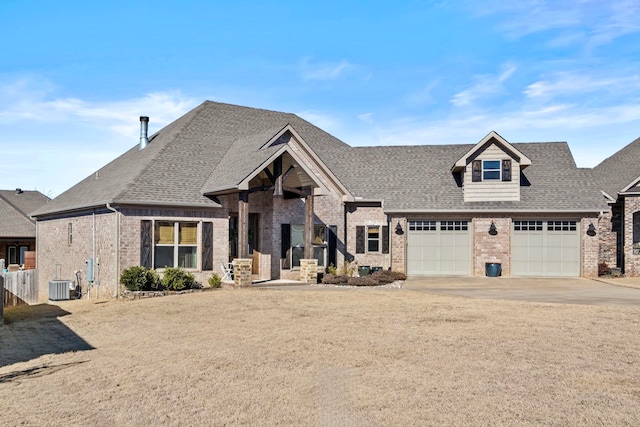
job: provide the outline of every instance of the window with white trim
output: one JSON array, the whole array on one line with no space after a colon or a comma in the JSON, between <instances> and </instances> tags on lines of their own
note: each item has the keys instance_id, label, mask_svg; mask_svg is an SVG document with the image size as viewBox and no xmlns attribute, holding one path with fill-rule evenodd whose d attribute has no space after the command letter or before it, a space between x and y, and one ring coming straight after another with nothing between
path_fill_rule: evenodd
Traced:
<instances>
[{"instance_id":1,"label":"window with white trim","mask_svg":"<svg viewBox=\"0 0 640 427\"><path fill-rule=\"evenodd\" d=\"M482 160L482 181L489 180L501 180L501 164L502 164L501 160Z\"/></svg>"},{"instance_id":2,"label":"window with white trim","mask_svg":"<svg viewBox=\"0 0 640 427\"><path fill-rule=\"evenodd\" d=\"M179 267L187 269L193 269L197 268L197 234L198 224L195 222L186 222L156 221L154 229L155 246L154 251L154 268Z\"/></svg>"},{"instance_id":3,"label":"window with white trim","mask_svg":"<svg viewBox=\"0 0 640 427\"><path fill-rule=\"evenodd\" d=\"M380 226L367 226L367 252L380 252L380 241L381 233Z\"/></svg>"}]
</instances>

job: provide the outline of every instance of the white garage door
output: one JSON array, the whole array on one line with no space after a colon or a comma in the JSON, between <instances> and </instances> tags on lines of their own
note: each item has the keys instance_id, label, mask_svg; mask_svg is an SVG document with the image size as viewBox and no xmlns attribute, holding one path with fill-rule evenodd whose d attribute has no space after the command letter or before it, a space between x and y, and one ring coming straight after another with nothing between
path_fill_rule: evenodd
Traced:
<instances>
[{"instance_id":1,"label":"white garage door","mask_svg":"<svg viewBox=\"0 0 640 427\"><path fill-rule=\"evenodd\" d=\"M551 277L568 276L572 277L580 276L580 236L577 221L513 221L512 250L512 276L546 276Z\"/></svg>"},{"instance_id":2,"label":"white garage door","mask_svg":"<svg viewBox=\"0 0 640 427\"><path fill-rule=\"evenodd\" d=\"M408 221L407 271L409 275L471 275L471 237L468 221Z\"/></svg>"}]
</instances>

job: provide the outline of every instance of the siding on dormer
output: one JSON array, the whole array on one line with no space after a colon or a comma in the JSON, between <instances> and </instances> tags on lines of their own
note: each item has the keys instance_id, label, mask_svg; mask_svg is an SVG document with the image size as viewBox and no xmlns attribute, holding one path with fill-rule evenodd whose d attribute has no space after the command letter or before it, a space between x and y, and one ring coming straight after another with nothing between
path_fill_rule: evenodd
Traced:
<instances>
[{"instance_id":1,"label":"siding on dormer","mask_svg":"<svg viewBox=\"0 0 640 427\"><path fill-rule=\"evenodd\" d=\"M513 159L496 144L491 144L479 154L472 159L475 160L504 160L511 159L511 181L496 180L472 182L472 166L471 162L468 164L464 173L464 181L463 189L465 202L507 201L520 201L520 166L516 159Z\"/></svg>"}]
</instances>

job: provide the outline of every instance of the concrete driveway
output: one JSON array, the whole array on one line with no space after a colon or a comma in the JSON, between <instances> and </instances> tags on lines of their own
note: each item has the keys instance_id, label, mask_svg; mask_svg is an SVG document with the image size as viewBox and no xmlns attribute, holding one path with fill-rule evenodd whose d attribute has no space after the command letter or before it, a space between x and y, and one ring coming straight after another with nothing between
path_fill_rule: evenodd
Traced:
<instances>
[{"instance_id":1,"label":"concrete driveway","mask_svg":"<svg viewBox=\"0 0 640 427\"><path fill-rule=\"evenodd\" d=\"M473 298L492 299L500 299L549 303L597 305L640 306L640 279L614 279L607 282L582 278L523 278L501 277L494 278L484 277L410 277L405 281L404 286L408 290L445 295L453 295Z\"/></svg>"}]
</instances>

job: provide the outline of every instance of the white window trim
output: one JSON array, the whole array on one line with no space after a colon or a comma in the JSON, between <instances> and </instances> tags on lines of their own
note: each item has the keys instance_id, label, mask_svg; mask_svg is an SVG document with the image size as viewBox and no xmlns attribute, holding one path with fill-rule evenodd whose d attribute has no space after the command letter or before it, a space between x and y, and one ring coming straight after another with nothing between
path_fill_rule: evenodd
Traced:
<instances>
[{"instance_id":1,"label":"white window trim","mask_svg":"<svg viewBox=\"0 0 640 427\"><path fill-rule=\"evenodd\" d=\"M482 176L482 181L500 181L502 178L502 160L496 159L486 159L482 160L482 173L481 178ZM498 162L499 168L497 169L485 169L485 162ZM485 172L495 172L498 171L498 177L496 178L485 178Z\"/></svg>"},{"instance_id":2,"label":"white window trim","mask_svg":"<svg viewBox=\"0 0 640 427\"><path fill-rule=\"evenodd\" d=\"M156 247L174 247L173 256L174 268L182 268L189 271L199 271L201 266L200 247L201 223L200 221L160 220L162 219L153 220L153 238L154 244L152 254L152 265L155 266L156 256ZM155 243L156 223L172 223L174 228L174 243L170 244L159 244ZM195 268L179 267L178 263L179 259L179 247L196 247L196 259ZM179 225L182 224L196 224L196 244L179 244ZM165 267L155 267L156 270L163 271Z\"/></svg>"},{"instance_id":3,"label":"white window trim","mask_svg":"<svg viewBox=\"0 0 640 427\"><path fill-rule=\"evenodd\" d=\"M382 243L382 225L367 225L366 232L366 253L381 253L382 249L381 247ZM375 240L377 240L378 245L378 249L374 251L375 250L370 250L369 242ZM378 234L377 238L370 238L370 229L377 228L378 230Z\"/></svg>"}]
</instances>

